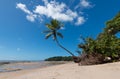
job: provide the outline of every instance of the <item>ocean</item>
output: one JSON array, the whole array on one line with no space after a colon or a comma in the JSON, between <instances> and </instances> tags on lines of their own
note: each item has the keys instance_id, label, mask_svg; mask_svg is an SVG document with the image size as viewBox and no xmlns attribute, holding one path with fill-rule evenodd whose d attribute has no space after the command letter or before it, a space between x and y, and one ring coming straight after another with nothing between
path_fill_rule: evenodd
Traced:
<instances>
[{"instance_id":1,"label":"ocean","mask_svg":"<svg viewBox=\"0 0 120 79\"><path fill-rule=\"evenodd\" d=\"M39 60L41 61L0 61L0 73L6 72L10 72L22 70L32 69L41 68L45 67L50 66L61 64L67 63L63 61L43 61Z\"/></svg>"}]
</instances>

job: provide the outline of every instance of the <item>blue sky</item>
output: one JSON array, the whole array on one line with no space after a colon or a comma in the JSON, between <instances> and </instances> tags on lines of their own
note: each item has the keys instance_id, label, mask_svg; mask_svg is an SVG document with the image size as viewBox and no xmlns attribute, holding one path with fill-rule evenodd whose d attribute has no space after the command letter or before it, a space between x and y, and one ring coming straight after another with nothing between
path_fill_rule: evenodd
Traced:
<instances>
[{"instance_id":1,"label":"blue sky","mask_svg":"<svg viewBox=\"0 0 120 79\"><path fill-rule=\"evenodd\" d=\"M118 0L56 0L50 1L52 0L0 0L0 60L40 60L53 56L68 56L69 54L65 52L65 51L58 47L52 39L46 40L44 39L45 35L41 32L48 28L45 27L45 23L47 23L52 19L57 19L63 22L65 26L61 31L62 34L63 32L64 38L65 39L59 39L61 43L62 44L67 48L76 54L75 52L77 48L78 43L80 43L80 42L79 38L81 34L84 37L90 36L94 38L101 32L105 26L105 22L110 19L114 17L120 10L120 1Z\"/></svg>"}]
</instances>

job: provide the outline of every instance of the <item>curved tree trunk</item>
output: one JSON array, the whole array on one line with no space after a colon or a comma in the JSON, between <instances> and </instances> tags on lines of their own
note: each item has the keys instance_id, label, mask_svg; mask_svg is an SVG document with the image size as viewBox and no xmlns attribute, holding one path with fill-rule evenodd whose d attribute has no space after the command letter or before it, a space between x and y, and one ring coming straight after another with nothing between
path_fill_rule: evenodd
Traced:
<instances>
[{"instance_id":1,"label":"curved tree trunk","mask_svg":"<svg viewBox=\"0 0 120 79\"><path fill-rule=\"evenodd\" d=\"M57 37L55 40L58 46L65 50L66 51L73 56L76 56L74 54L64 47L58 42Z\"/></svg>"},{"instance_id":2,"label":"curved tree trunk","mask_svg":"<svg viewBox=\"0 0 120 79\"><path fill-rule=\"evenodd\" d=\"M55 36L55 40L58 46L65 50L66 51L71 55L72 55L72 57L75 63L79 63L80 62L80 58L76 56L70 51L61 45L58 40L56 34L54 34Z\"/></svg>"}]
</instances>

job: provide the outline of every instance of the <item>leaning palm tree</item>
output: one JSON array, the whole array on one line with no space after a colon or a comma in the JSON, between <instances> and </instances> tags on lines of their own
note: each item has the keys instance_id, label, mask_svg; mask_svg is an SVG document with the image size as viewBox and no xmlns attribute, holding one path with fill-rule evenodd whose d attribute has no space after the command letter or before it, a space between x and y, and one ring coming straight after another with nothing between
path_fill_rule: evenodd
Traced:
<instances>
[{"instance_id":1,"label":"leaning palm tree","mask_svg":"<svg viewBox=\"0 0 120 79\"><path fill-rule=\"evenodd\" d=\"M47 31L44 31L44 33L47 33L45 38L48 39L50 37L54 37L52 38L56 41L57 45L69 53L73 58L74 62L78 61L78 57L77 57L70 51L61 45L58 40L58 36L62 38L63 38L63 35L59 32L57 31L60 30L63 26L63 24L57 20L56 19L52 19L54 20L51 20L50 24L46 24L46 25L48 29Z\"/></svg>"}]
</instances>

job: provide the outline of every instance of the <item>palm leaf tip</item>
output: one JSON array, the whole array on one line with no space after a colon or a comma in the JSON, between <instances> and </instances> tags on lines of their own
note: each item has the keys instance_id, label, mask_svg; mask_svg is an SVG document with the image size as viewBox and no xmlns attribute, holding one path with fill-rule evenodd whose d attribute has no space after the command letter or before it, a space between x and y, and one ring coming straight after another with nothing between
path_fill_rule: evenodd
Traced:
<instances>
[{"instance_id":1,"label":"palm leaf tip","mask_svg":"<svg viewBox=\"0 0 120 79\"><path fill-rule=\"evenodd\" d=\"M48 33L45 37L45 39L48 39L52 34L53 33Z\"/></svg>"},{"instance_id":2,"label":"palm leaf tip","mask_svg":"<svg viewBox=\"0 0 120 79\"><path fill-rule=\"evenodd\" d=\"M62 38L63 38L63 35L61 33L57 32L57 35Z\"/></svg>"},{"instance_id":3,"label":"palm leaf tip","mask_svg":"<svg viewBox=\"0 0 120 79\"><path fill-rule=\"evenodd\" d=\"M51 30L52 30L56 29L50 24L46 24L47 28Z\"/></svg>"}]
</instances>

